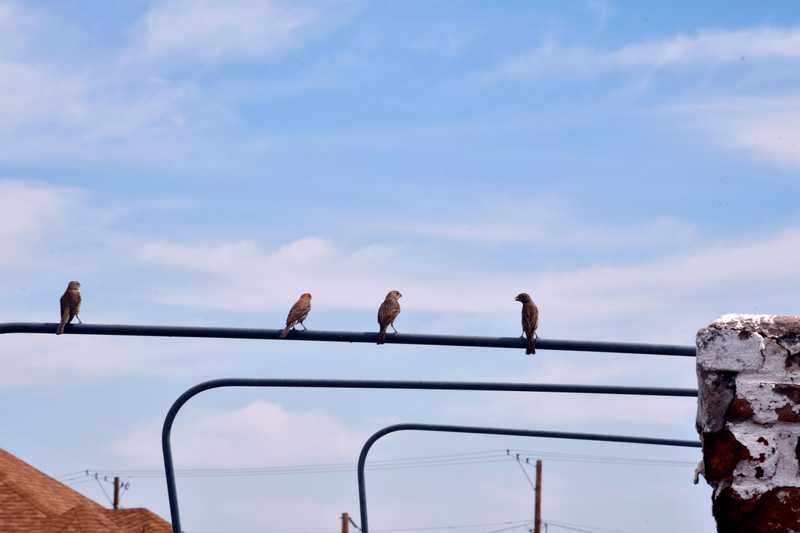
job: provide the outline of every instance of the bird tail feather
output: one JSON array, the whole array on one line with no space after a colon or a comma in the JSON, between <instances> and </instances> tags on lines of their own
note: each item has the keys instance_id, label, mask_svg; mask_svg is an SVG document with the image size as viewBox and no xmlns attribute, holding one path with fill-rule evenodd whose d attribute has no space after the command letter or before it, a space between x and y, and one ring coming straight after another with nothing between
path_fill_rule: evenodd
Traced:
<instances>
[{"instance_id":1,"label":"bird tail feather","mask_svg":"<svg viewBox=\"0 0 800 533\"><path fill-rule=\"evenodd\" d=\"M386 327L382 326L380 330L378 335L377 344L380 345L385 343L386 331Z\"/></svg>"},{"instance_id":2,"label":"bird tail feather","mask_svg":"<svg viewBox=\"0 0 800 533\"><path fill-rule=\"evenodd\" d=\"M535 354L535 335L531 335L527 337L527 341L526 354L529 355Z\"/></svg>"},{"instance_id":3,"label":"bird tail feather","mask_svg":"<svg viewBox=\"0 0 800 533\"><path fill-rule=\"evenodd\" d=\"M286 338L288 336L289 330L290 329L288 326L284 328L280 334L281 339L282 338Z\"/></svg>"},{"instance_id":4,"label":"bird tail feather","mask_svg":"<svg viewBox=\"0 0 800 533\"><path fill-rule=\"evenodd\" d=\"M56 334L60 335L64 333L65 326L71 322L72 317L70 311L68 307L62 305L61 314L61 319Z\"/></svg>"}]
</instances>

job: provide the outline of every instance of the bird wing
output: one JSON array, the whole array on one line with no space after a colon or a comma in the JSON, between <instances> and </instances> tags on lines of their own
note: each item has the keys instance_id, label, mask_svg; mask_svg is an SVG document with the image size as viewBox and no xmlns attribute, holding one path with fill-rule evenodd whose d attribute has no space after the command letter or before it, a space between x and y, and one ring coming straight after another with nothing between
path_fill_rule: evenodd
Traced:
<instances>
[{"instance_id":1,"label":"bird wing","mask_svg":"<svg viewBox=\"0 0 800 533\"><path fill-rule=\"evenodd\" d=\"M387 299L380 305L378 312L378 322L381 327L386 327L394 321L400 311L400 304L396 301Z\"/></svg>"},{"instance_id":2,"label":"bird wing","mask_svg":"<svg viewBox=\"0 0 800 533\"><path fill-rule=\"evenodd\" d=\"M72 317L69 294L65 292L60 299L60 325L59 332L63 332L63 327L71 321Z\"/></svg>"},{"instance_id":3,"label":"bird wing","mask_svg":"<svg viewBox=\"0 0 800 533\"><path fill-rule=\"evenodd\" d=\"M527 336L531 336L538 326L538 310L534 304L531 303L523 305L522 312L522 326Z\"/></svg>"},{"instance_id":4,"label":"bird wing","mask_svg":"<svg viewBox=\"0 0 800 533\"><path fill-rule=\"evenodd\" d=\"M287 316L286 325L290 326L305 319L310 311L310 304L303 300L298 300L291 308Z\"/></svg>"}]
</instances>

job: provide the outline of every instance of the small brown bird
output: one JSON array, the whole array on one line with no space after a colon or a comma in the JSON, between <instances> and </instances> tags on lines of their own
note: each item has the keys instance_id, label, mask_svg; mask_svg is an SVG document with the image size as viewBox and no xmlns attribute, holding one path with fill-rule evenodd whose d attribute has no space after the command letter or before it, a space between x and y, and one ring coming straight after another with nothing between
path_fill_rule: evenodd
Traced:
<instances>
[{"instance_id":1,"label":"small brown bird","mask_svg":"<svg viewBox=\"0 0 800 533\"><path fill-rule=\"evenodd\" d=\"M78 315L80 310L81 299L80 288L80 282L76 281L70 281L66 290L60 299L60 305L61 319L57 331L57 335L63 334L65 326L71 322L73 318L77 318L79 323L82 323Z\"/></svg>"},{"instance_id":2,"label":"small brown bird","mask_svg":"<svg viewBox=\"0 0 800 533\"><path fill-rule=\"evenodd\" d=\"M526 354L535 354L535 345L537 337L536 333L539 323L539 312L538 308L534 303L530 295L526 293L521 293L516 296L515 300L522 303L521 322L522 323L523 337L527 337Z\"/></svg>"},{"instance_id":3,"label":"small brown bird","mask_svg":"<svg viewBox=\"0 0 800 533\"><path fill-rule=\"evenodd\" d=\"M394 321L400 312L401 308L398 299L403 296L399 291L393 290L388 293L385 299L379 308L377 318L380 328L377 343L378 345L385 343L386 329L391 326L395 334L397 332L394 326Z\"/></svg>"},{"instance_id":4,"label":"small brown bird","mask_svg":"<svg viewBox=\"0 0 800 533\"><path fill-rule=\"evenodd\" d=\"M294 329L297 324L302 325L304 331L307 329L304 324L304 321L307 317L311 309L311 303L312 295L309 293L303 293L290 309L286 321L286 326L282 331L280 335L281 339L287 337L290 329Z\"/></svg>"}]
</instances>

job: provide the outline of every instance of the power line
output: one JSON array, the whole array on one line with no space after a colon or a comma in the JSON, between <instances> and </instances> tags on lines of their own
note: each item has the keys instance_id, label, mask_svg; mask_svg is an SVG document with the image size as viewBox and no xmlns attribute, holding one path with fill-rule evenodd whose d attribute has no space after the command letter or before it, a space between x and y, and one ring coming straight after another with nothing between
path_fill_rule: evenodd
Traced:
<instances>
[{"instance_id":1,"label":"power line","mask_svg":"<svg viewBox=\"0 0 800 533\"><path fill-rule=\"evenodd\" d=\"M497 533L508 530L515 529L522 527L528 527L528 523L522 523L524 524L519 524L503 528L497 529L492 530L485 533Z\"/></svg>"},{"instance_id":2,"label":"power line","mask_svg":"<svg viewBox=\"0 0 800 533\"><path fill-rule=\"evenodd\" d=\"M192 478L252 477L309 474L347 473L355 472L355 467L350 464L326 468L313 468L297 469L281 467L267 467L259 469L229 469L196 471L190 470L176 470L177 477ZM459 461L452 461L433 463L405 464L368 467L368 470L378 471L383 470L396 470L469 465L477 465L506 462L505 458L500 456L490 459ZM144 472L135 472L123 471L115 473L131 478L160 478L165 475L162 471L155 470ZM111 470L102 472L111 474L116 472Z\"/></svg>"},{"instance_id":3,"label":"power line","mask_svg":"<svg viewBox=\"0 0 800 533\"><path fill-rule=\"evenodd\" d=\"M370 461L370 468L401 467L406 465L413 466L454 462L468 462L490 458L498 458L503 456L502 450L487 450L482 451L426 456L422 456ZM258 474L275 470L280 471L330 470L339 469L351 470L354 465L350 462L343 462L339 463L325 463L290 465L255 467L223 468L196 468L178 469L177 471L185 475L189 474L245 473L254 473ZM102 470L94 470L103 474L117 473L131 476L148 475L152 474L163 475L163 471L154 469Z\"/></svg>"},{"instance_id":4,"label":"power line","mask_svg":"<svg viewBox=\"0 0 800 533\"><path fill-rule=\"evenodd\" d=\"M112 500L103 486L99 479L98 475L96 473L94 477L94 478L98 485L101 489L106 498L109 502L110 505L114 505Z\"/></svg>"},{"instance_id":5,"label":"power line","mask_svg":"<svg viewBox=\"0 0 800 533\"><path fill-rule=\"evenodd\" d=\"M632 466L649 466L694 468L695 462L646 458L576 454L530 450L507 449L509 450L492 450L391 459L371 461L366 468L370 470L389 470L488 464L506 462L511 452L533 453L540 458L554 462L600 464L618 464ZM176 470L176 474L181 477L206 477L210 478L227 477L254 477L280 475L345 473L355 470L352 463L327 463L235 468L189 468ZM130 478L159 478L164 476L163 471L154 469L128 470L92 470L104 475L120 475Z\"/></svg>"},{"instance_id":6,"label":"power line","mask_svg":"<svg viewBox=\"0 0 800 533\"><path fill-rule=\"evenodd\" d=\"M534 491L537 489L534 483L531 479L521 462L519 454L515 454L514 458L519 467L522 471L526 478L529 484ZM510 452L508 449L506 454L510 456Z\"/></svg>"},{"instance_id":7,"label":"power line","mask_svg":"<svg viewBox=\"0 0 800 533\"><path fill-rule=\"evenodd\" d=\"M696 466L696 461L686 461L662 459L629 457L617 456L593 455L543 451L538 450L516 449L511 449L510 451L526 455L541 457L545 457L553 461L561 460L565 462L605 462L619 464L665 466Z\"/></svg>"},{"instance_id":8,"label":"power line","mask_svg":"<svg viewBox=\"0 0 800 533\"><path fill-rule=\"evenodd\" d=\"M416 531L439 530L458 529L479 528L497 526L505 526L510 524L516 527L532 522L529 520L521 520L519 521L509 521L484 523L462 524L458 524L431 526L414 527L406 528L382 529L375 529L371 531L386 533L394 533Z\"/></svg>"},{"instance_id":9,"label":"power line","mask_svg":"<svg viewBox=\"0 0 800 533\"><path fill-rule=\"evenodd\" d=\"M464 529L471 529L512 525L508 528L503 528L498 531L524 526L530 523L530 520L521 520L517 521L510 521L460 524L450 524L419 526L400 528L391 528L377 529L371 530L377 533L403 533L419 531L453 530ZM257 533L331 533L331 530L311 530L293 531L279 530L275 531L259 530ZM201 530L188 529L186 533L226 533L220 530ZM235 532L229 530L228 533L247 533L243 531ZM350 522L354 527L358 527L354 522ZM497 533L492 530L485 533ZM251 532L256 533L256 531Z\"/></svg>"},{"instance_id":10,"label":"power line","mask_svg":"<svg viewBox=\"0 0 800 533\"><path fill-rule=\"evenodd\" d=\"M468 529L472 529L503 526L496 529L487 530L483 533L498 533L524 527L529 527L533 520L516 520L514 521L446 524L374 529L374 533L407 533L421 531L434 531ZM580 524L562 521L549 520L545 522L549 526L582 533L632 533L628 531L597 526ZM273 531L265 530L258 530L258 533L331 533L330 530L277 530ZM226 533L221 530L199 530L189 529L186 533ZM359 526L348 516L351 525L360 530ZM236 532L228 530L227 533L245 533L245 531L240 530ZM254 529L251 533L257 533Z\"/></svg>"},{"instance_id":11,"label":"power line","mask_svg":"<svg viewBox=\"0 0 800 533\"><path fill-rule=\"evenodd\" d=\"M374 529L375 533L404 533L420 531L454 530L482 528L500 526L505 526L489 530L483 533L498 533L532 525L532 520L509 521L476 523L447 524L393 528ZM548 526L581 533L633 533L628 531L597 526L572 523L561 521L549 520L545 522ZM293 531L281 530L274 531L258 530L258 533L330 533L330 530L297 530ZM186 533L226 533L224 530L199 530L189 529ZM359 526L349 517L350 524L360 530ZM228 533L251 533L240 530L235 532L228 529ZM254 529L252 533L257 533Z\"/></svg>"},{"instance_id":12,"label":"power line","mask_svg":"<svg viewBox=\"0 0 800 533\"><path fill-rule=\"evenodd\" d=\"M547 523L552 526L574 531L578 531L590 533L630 533L632 532L617 529L607 528L599 526L587 525L579 524L568 522L548 520Z\"/></svg>"},{"instance_id":13,"label":"power line","mask_svg":"<svg viewBox=\"0 0 800 533\"><path fill-rule=\"evenodd\" d=\"M56 479L60 479L80 475L84 475L86 471L84 470L80 470L82 471L76 471L67 473L57 476L56 475Z\"/></svg>"}]
</instances>

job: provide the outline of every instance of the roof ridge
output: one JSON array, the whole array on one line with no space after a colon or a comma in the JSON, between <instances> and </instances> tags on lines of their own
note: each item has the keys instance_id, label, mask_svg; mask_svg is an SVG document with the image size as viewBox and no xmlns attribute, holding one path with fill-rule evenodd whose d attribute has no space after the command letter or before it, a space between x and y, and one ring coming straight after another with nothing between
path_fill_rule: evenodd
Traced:
<instances>
[{"instance_id":1,"label":"roof ridge","mask_svg":"<svg viewBox=\"0 0 800 533\"><path fill-rule=\"evenodd\" d=\"M15 482L9 479L5 479L0 481L4 485L16 494L20 498L47 517L55 515L52 511L48 512L47 508L43 508L35 498L31 497L30 492L21 487Z\"/></svg>"}]
</instances>

